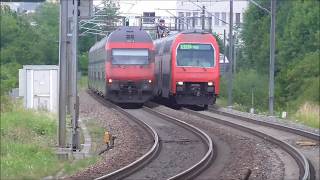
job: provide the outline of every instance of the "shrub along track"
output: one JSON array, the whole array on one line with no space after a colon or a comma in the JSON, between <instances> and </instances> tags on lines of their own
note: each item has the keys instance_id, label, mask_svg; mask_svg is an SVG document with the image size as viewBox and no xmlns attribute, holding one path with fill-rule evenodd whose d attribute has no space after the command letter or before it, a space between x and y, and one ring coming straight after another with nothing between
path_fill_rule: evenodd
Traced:
<instances>
[{"instance_id":1,"label":"shrub along track","mask_svg":"<svg viewBox=\"0 0 320 180\"><path fill-rule=\"evenodd\" d=\"M155 143L148 153L127 166L108 174L102 176L97 179L160 179L190 179L196 176L208 166L214 157L213 144L211 138L201 130L176 118L171 117L161 113L156 112L146 107L138 109L124 109L111 103L100 97L91 93L97 101L107 106L115 109L129 118L147 127L152 130Z\"/></svg>"}]
</instances>

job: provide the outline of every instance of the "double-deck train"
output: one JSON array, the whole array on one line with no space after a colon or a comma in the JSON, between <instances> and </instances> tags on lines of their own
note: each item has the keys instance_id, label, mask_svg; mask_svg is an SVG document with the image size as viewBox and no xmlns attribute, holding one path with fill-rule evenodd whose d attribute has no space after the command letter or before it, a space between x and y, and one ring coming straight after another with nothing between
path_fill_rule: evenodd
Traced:
<instances>
[{"instance_id":1,"label":"double-deck train","mask_svg":"<svg viewBox=\"0 0 320 180\"><path fill-rule=\"evenodd\" d=\"M88 73L89 81L88 85L90 89L110 100L117 103L143 103L149 100L153 96L154 80L155 80L154 73L154 47L152 39L147 32L137 27L129 27L125 26L119 28L103 39L95 44L89 51L89 62Z\"/></svg>"},{"instance_id":2,"label":"double-deck train","mask_svg":"<svg viewBox=\"0 0 320 180\"><path fill-rule=\"evenodd\" d=\"M179 33L163 38L154 41L155 49L155 76L156 78L154 90L155 96L157 96L169 99L173 103L179 105L202 105L206 110L209 104L214 104L219 93L219 46L214 36L210 33L205 32L201 30L192 30Z\"/></svg>"}]
</instances>

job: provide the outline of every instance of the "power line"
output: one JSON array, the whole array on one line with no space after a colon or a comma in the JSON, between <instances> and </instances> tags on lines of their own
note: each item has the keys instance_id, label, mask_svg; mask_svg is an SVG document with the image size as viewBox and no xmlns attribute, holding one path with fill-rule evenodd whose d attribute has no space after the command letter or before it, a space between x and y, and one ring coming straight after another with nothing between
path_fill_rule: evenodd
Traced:
<instances>
[{"instance_id":1,"label":"power line","mask_svg":"<svg viewBox=\"0 0 320 180\"><path fill-rule=\"evenodd\" d=\"M209 15L214 17L220 21L225 23L226 24L230 24L216 16L210 12L206 10L204 11L209 14ZM202 9L202 8L204 8L199 5L195 3L190 0L189 1L189 2L197 6Z\"/></svg>"},{"instance_id":2,"label":"power line","mask_svg":"<svg viewBox=\"0 0 320 180\"><path fill-rule=\"evenodd\" d=\"M258 7L263 10L269 13L270 14L271 14L270 10L267 9L263 7L253 0L249 0L249 2L250 2Z\"/></svg>"}]
</instances>

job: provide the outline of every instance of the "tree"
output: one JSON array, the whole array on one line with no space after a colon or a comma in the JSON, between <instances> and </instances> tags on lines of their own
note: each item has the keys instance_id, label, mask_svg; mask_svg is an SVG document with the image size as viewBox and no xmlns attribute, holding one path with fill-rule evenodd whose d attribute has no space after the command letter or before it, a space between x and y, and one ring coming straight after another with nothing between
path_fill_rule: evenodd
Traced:
<instances>
[{"instance_id":1,"label":"tree","mask_svg":"<svg viewBox=\"0 0 320 180\"><path fill-rule=\"evenodd\" d=\"M0 63L1 65L1 96L12 88L17 86L18 78L18 69L22 67L22 65L35 64L57 64L58 60L58 26L59 28L58 19L59 15L58 6L56 5L44 3L37 12L36 14L27 15L23 14L19 14L11 10L6 6L1 6L1 59Z\"/></svg>"},{"instance_id":2,"label":"tree","mask_svg":"<svg viewBox=\"0 0 320 180\"><path fill-rule=\"evenodd\" d=\"M320 1L316 0L296 0L294 1L277 1L276 42L276 57L275 72L276 84L275 99L277 108L281 107L294 108L305 101L311 101L319 103L319 69L320 25ZM255 69L260 77L265 77L269 72L269 41L270 15L253 5L250 5L244 16L244 23L241 33L241 37L243 41L243 46L240 50L242 55L238 59L237 67L241 70ZM258 3L264 7L270 7L270 0L257 0Z\"/></svg>"}]
</instances>

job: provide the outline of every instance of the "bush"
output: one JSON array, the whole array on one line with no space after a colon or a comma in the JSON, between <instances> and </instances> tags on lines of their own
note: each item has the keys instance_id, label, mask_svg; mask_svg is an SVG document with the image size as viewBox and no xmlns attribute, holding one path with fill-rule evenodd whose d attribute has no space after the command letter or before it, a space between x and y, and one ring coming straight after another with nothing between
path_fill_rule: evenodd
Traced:
<instances>
[{"instance_id":1,"label":"bush","mask_svg":"<svg viewBox=\"0 0 320 180\"><path fill-rule=\"evenodd\" d=\"M303 104L295 114L293 118L294 118L303 123L309 126L316 128L320 128L320 117L319 112L320 108L319 105L308 102L307 102Z\"/></svg>"},{"instance_id":2,"label":"bush","mask_svg":"<svg viewBox=\"0 0 320 180\"><path fill-rule=\"evenodd\" d=\"M233 103L238 105L236 106L243 106L247 107L247 111L252 105L252 93L253 95L253 100L254 100L253 104L254 108L257 108L261 110L267 109L268 105L268 81L267 77L263 75L259 75L256 70L248 69L250 70L241 71L234 75L233 86ZM226 100L228 96L227 93L227 77L226 79L225 77L221 79L221 85L220 83L221 89L220 94L222 98L226 98Z\"/></svg>"}]
</instances>

